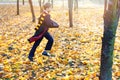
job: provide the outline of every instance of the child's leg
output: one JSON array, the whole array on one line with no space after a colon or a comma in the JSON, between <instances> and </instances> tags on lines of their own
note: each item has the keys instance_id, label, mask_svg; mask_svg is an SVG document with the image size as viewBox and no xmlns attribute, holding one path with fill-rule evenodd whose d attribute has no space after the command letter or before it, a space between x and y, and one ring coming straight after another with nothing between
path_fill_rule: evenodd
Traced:
<instances>
[{"instance_id":1,"label":"child's leg","mask_svg":"<svg viewBox=\"0 0 120 80\"><path fill-rule=\"evenodd\" d=\"M39 45L41 41L43 38L42 38L38 40L34 43L34 44L29 54L29 57L32 57L30 58L34 57L34 52L35 54L36 49Z\"/></svg>"},{"instance_id":2,"label":"child's leg","mask_svg":"<svg viewBox=\"0 0 120 80\"><path fill-rule=\"evenodd\" d=\"M44 37L48 40L47 45L46 44L45 50L51 50L54 40L52 36L51 36L49 32L46 32L45 36Z\"/></svg>"}]
</instances>

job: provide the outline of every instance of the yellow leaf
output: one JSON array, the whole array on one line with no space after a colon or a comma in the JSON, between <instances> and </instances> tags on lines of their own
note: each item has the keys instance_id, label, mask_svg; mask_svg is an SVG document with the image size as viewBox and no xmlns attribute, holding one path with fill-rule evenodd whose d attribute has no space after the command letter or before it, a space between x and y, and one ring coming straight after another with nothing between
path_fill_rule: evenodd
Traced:
<instances>
[{"instance_id":1,"label":"yellow leaf","mask_svg":"<svg viewBox=\"0 0 120 80\"><path fill-rule=\"evenodd\" d=\"M120 77L120 71L118 72L117 73L116 71L115 76Z\"/></svg>"},{"instance_id":2,"label":"yellow leaf","mask_svg":"<svg viewBox=\"0 0 120 80\"><path fill-rule=\"evenodd\" d=\"M11 67L6 65L6 67L5 65L3 70L6 72L11 72L12 71Z\"/></svg>"},{"instance_id":3,"label":"yellow leaf","mask_svg":"<svg viewBox=\"0 0 120 80\"><path fill-rule=\"evenodd\" d=\"M69 71L68 69L67 74L72 75L73 73L70 69Z\"/></svg>"},{"instance_id":4,"label":"yellow leaf","mask_svg":"<svg viewBox=\"0 0 120 80\"><path fill-rule=\"evenodd\" d=\"M20 75L19 80L25 80L27 79L23 76L21 76Z\"/></svg>"},{"instance_id":5,"label":"yellow leaf","mask_svg":"<svg viewBox=\"0 0 120 80\"><path fill-rule=\"evenodd\" d=\"M43 68L44 65L42 57L38 57L37 60L38 64L41 64Z\"/></svg>"},{"instance_id":6,"label":"yellow leaf","mask_svg":"<svg viewBox=\"0 0 120 80\"><path fill-rule=\"evenodd\" d=\"M93 79L94 78L97 76L96 72L91 75Z\"/></svg>"},{"instance_id":7,"label":"yellow leaf","mask_svg":"<svg viewBox=\"0 0 120 80\"><path fill-rule=\"evenodd\" d=\"M100 80L98 79L100 78L96 77L92 80Z\"/></svg>"},{"instance_id":8,"label":"yellow leaf","mask_svg":"<svg viewBox=\"0 0 120 80\"><path fill-rule=\"evenodd\" d=\"M2 77L6 78L10 78L15 75L12 74L12 73L8 73Z\"/></svg>"},{"instance_id":9,"label":"yellow leaf","mask_svg":"<svg viewBox=\"0 0 120 80\"><path fill-rule=\"evenodd\" d=\"M44 78L40 78L37 80L44 80Z\"/></svg>"},{"instance_id":10,"label":"yellow leaf","mask_svg":"<svg viewBox=\"0 0 120 80\"><path fill-rule=\"evenodd\" d=\"M84 80L90 80L90 77L88 75L87 78L86 76Z\"/></svg>"},{"instance_id":11,"label":"yellow leaf","mask_svg":"<svg viewBox=\"0 0 120 80\"><path fill-rule=\"evenodd\" d=\"M30 61L23 61L23 64L30 64Z\"/></svg>"},{"instance_id":12,"label":"yellow leaf","mask_svg":"<svg viewBox=\"0 0 120 80\"><path fill-rule=\"evenodd\" d=\"M60 80L69 80L70 79L68 75L65 76L65 77Z\"/></svg>"},{"instance_id":13,"label":"yellow leaf","mask_svg":"<svg viewBox=\"0 0 120 80\"><path fill-rule=\"evenodd\" d=\"M74 75L70 75L69 79L70 77L70 80L74 80L75 79Z\"/></svg>"}]
</instances>

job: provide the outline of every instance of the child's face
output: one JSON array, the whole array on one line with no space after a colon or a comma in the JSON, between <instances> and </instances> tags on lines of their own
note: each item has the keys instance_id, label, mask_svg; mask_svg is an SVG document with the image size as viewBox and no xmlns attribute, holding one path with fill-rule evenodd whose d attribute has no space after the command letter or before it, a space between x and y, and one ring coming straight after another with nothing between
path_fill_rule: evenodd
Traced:
<instances>
[{"instance_id":1,"label":"child's face","mask_svg":"<svg viewBox=\"0 0 120 80\"><path fill-rule=\"evenodd\" d=\"M45 9L47 10L46 11L50 12L52 8L50 7Z\"/></svg>"}]
</instances>

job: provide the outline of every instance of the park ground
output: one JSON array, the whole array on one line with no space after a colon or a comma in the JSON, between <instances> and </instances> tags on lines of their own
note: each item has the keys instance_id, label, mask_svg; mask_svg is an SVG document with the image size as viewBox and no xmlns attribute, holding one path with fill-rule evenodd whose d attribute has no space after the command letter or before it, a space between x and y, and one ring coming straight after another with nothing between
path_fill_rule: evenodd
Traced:
<instances>
[{"instance_id":1,"label":"park ground","mask_svg":"<svg viewBox=\"0 0 120 80\"><path fill-rule=\"evenodd\" d=\"M54 39L54 43L53 47L51 51L51 54L55 56L51 57L46 57L41 55L42 52L48 40L44 39L43 40L38 48L37 48L34 59L35 62L30 62L27 57L28 57L29 52L33 44L34 43L28 43L27 39L31 37L34 33L35 31L34 29L37 22L37 19L36 19L35 23L31 22L32 20L31 14L29 6L20 6L20 15L16 15L16 6L14 5L0 5L0 76L1 80L6 80L4 79L13 80L24 80L28 79L33 80L74 80L99 80L100 63L101 47L102 43L101 39L103 35L103 8L81 8L77 11L73 11L73 19L74 25L71 29L69 26L69 17L68 10L63 8L55 7L51 13L51 17L58 22L60 26L59 27L58 29L50 29L49 32L53 35ZM115 45L114 53L113 74L113 80L120 80L120 30L120 26L118 26ZM37 18L39 17L40 13L39 7L34 7L36 17Z\"/></svg>"}]
</instances>

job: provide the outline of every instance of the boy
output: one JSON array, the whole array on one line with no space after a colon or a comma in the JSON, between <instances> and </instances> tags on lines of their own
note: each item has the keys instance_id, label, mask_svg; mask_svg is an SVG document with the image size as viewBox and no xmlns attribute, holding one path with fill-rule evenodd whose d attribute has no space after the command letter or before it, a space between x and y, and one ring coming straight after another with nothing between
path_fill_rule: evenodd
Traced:
<instances>
[{"instance_id":1,"label":"boy","mask_svg":"<svg viewBox=\"0 0 120 80\"><path fill-rule=\"evenodd\" d=\"M30 42L30 43L35 41L35 42L30 52L28 57L30 61L33 61L34 54L36 50L36 49L44 37L48 40L47 44L44 51L43 51L42 55L46 56L50 56L49 51L51 50L54 40L53 38L48 31L49 28L56 28L60 26L57 24L57 23L50 19L50 14L49 13L51 9L51 4L49 3L47 3L43 5L43 9L42 13L39 18L38 23L38 24L35 29L36 31L34 35L34 36L27 40Z\"/></svg>"}]
</instances>

